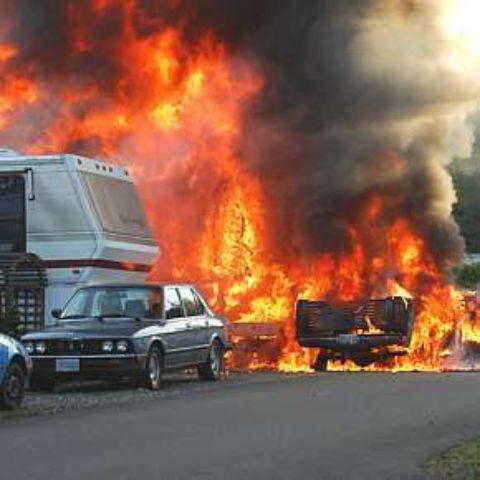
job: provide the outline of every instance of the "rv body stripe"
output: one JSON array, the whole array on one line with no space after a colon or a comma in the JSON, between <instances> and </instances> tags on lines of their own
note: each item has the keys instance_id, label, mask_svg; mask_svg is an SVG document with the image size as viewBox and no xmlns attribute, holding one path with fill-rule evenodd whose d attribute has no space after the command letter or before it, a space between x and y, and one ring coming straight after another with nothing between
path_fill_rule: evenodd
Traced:
<instances>
[{"instance_id":1,"label":"rv body stripe","mask_svg":"<svg viewBox=\"0 0 480 480\"><path fill-rule=\"evenodd\" d=\"M63 259L61 260L45 260L43 263L46 269L52 269L81 268L91 267L136 272L142 272L147 273L151 271L152 267L151 265L141 264L130 262L124 262L102 259Z\"/></svg>"}]
</instances>

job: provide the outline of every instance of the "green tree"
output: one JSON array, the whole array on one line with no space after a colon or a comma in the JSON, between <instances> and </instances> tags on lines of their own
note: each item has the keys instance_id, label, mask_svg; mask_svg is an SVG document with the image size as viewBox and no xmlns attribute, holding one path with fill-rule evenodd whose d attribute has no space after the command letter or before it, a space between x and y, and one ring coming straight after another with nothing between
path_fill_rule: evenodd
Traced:
<instances>
[{"instance_id":1,"label":"green tree","mask_svg":"<svg viewBox=\"0 0 480 480\"><path fill-rule=\"evenodd\" d=\"M20 337L24 333L23 328L20 322L20 315L14 297L11 293L7 293L6 300L6 307L4 312L0 312L0 333L2 333L14 337Z\"/></svg>"},{"instance_id":2,"label":"green tree","mask_svg":"<svg viewBox=\"0 0 480 480\"><path fill-rule=\"evenodd\" d=\"M455 270L455 275L458 283L466 288L473 289L480 283L480 263L474 263L470 264L464 265Z\"/></svg>"},{"instance_id":3,"label":"green tree","mask_svg":"<svg viewBox=\"0 0 480 480\"><path fill-rule=\"evenodd\" d=\"M449 168L457 195L457 202L454 206L453 213L456 220L466 241L467 252L472 253L480 253L480 161L476 156L470 159L466 160L457 160L452 163Z\"/></svg>"}]
</instances>

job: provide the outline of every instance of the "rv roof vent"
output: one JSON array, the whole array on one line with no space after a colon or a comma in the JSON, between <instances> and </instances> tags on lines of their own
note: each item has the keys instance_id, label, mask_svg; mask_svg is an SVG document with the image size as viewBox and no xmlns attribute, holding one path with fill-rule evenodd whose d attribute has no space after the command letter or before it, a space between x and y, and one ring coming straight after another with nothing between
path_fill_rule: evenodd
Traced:
<instances>
[{"instance_id":1,"label":"rv roof vent","mask_svg":"<svg viewBox=\"0 0 480 480\"><path fill-rule=\"evenodd\" d=\"M13 149L5 148L0 147L0 157L13 157L20 156L20 154L14 150Z\"/></svg>"}]
</instances>

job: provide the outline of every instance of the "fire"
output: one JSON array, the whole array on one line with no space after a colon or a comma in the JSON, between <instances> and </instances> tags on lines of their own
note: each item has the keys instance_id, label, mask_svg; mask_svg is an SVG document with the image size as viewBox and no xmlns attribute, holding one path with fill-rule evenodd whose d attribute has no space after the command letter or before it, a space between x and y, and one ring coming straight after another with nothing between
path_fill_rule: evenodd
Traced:
<instances>
[{"instance_id":1,"label":"fire","mask_svg":"<svg viewBox=\"0 0 480 480\"><path fill-rule=\"evenodd\" d=\"M259 178L248 168L249 160L239 144L248 127L247 113L261 95L267 81L252 63L237 57L210 31L201 32L192 40L184 31L182 22L165 26L165 22L142 18L143 29L135 21L135 0L87 0L87 10L68 8L67 17L80 19L71 30L70 47L72 62L87 62L98 48L101 55L114 57L115 77L82 76L51 82L37 66L18 63L19 47L0 38L0 139L28 153L75 151L131 161L129 168L137 182L163 252L153 277L167 276L197 281L204 289L214 309L224 313L234 323L275 325L274 333L252 341L237 339L241 348L230 357L232 367L251 369L267 368L288 372L309 371L317 352L300 348L295 340L295 301L300 298L345 301L371 296L400 295L417 299L417 316L410 353L386 364L374 365L369 369L413 370L438 370L444 367L445 352L454 347L454 336L461 331L462 339L480 341L480 320L466 319L460 293L440 275L422 237L404 217L386 215L398 200L380 192L359 201L348 225L343 225L350 243L341 253L325 253L301 259L292 245L279 245L282 231L273 231L269 221L269 193ZM97 43L87 23L99 25L112 8L122 17L122 30L106 45ZM385 152L385 160L396 174L406 168L403 159L394 152ZM349 363L332 365L334 369L359 369ZM29 119L37 119L42 128L35 129ZM380 330L370 323L369 334ZM26 123L19 129L19 119Z\"/></svg>"},{"instance_id":2,"label":"fire","mask_svg":"<svg viewBox=\"0 0 480 480\"><path fill-rule=\"evenodd\" d=\"M8 123L12 115L27 106L36 102L38 98L38 94L36 86L31 80L21 75L11 72L2 77L0 84L0 128L4 128ZM0 70L15 58L18 52L14 45L0 42Z\"/></svg>"}]
</instances>

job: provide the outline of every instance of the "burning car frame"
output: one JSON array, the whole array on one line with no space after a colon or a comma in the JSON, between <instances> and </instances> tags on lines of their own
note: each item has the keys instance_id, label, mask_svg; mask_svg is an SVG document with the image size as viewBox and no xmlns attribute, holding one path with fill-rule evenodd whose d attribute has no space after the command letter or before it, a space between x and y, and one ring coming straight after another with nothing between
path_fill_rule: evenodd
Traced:
<instances>
[{"instance_id":1,"label":"burning car frame","mask_svg":"<svg viewBox=\"0 0 480 480\"><path fill-rule=\"evenodd\" d=\"M396 296L379 299L371 299L361 302L350 301L336 305L332 305L324 301L318 301L298 300L296 306L296 333L298 342L302 347L311 348L319 348L320 350L312 367L317 371L327 370L328 360L351 360L360 367L364 367L376 362L383 362L394 356L404 355L408 353L407 349L410 344L414 320L414 301L408 298Z\"/></svg>"}]
</instances>

